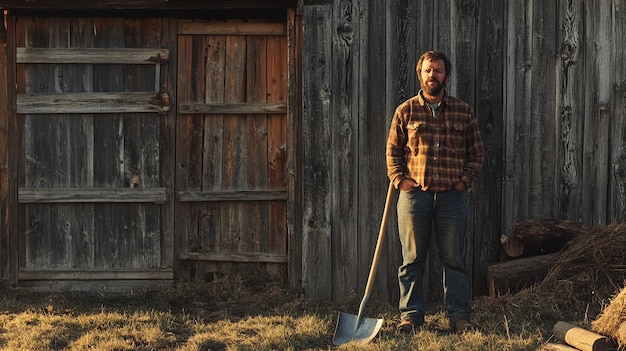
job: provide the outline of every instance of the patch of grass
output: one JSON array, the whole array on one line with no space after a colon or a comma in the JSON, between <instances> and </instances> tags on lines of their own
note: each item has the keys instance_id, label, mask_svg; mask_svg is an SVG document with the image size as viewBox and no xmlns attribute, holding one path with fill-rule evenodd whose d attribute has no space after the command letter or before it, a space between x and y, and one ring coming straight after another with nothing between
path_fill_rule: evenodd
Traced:
<instances>
[{"instance_id":1,"label":"patch of grass","mask_svg":"<svg viewBox=\"0 0 626 351\"><path fill-rule=\"evenodd\" d=\"M351 343L336 347L331 344L338 311L356 314L362 296L350 296L338 302L313 302L297 292L286 289L260 275L253 278L233 277L208 283L180 284L174 289L163 291L145 291L122 295L108 295L80 293L50 294L32 293L6 287L0 290L0 350L12 351L35 350L178 350L182 351L235 350L451 350L459 351L494 350L540 350L551 337L554 324L560 319L583 326L590 323L590 317L599 312L600 306L585 304L557 304L543 300L531 291L523 294L501 296L497 298L479 297L474 300L474 321L478 330L459 335L451 332L447 316L442 306L432 306L426 317L425 327L413 334L401 335L396 332L397 312L395 307L374 297L368 303L365 314L369 318L384 318L383 325L375 340L363 345Z\"/></svg>"}]
</instances>

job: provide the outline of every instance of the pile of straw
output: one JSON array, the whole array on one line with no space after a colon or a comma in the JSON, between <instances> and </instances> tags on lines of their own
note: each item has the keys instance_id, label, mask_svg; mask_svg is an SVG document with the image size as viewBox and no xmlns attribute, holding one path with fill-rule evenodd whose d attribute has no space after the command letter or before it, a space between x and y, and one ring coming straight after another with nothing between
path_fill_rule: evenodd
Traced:
<instances>
[{"instance_id":1,"label":"pile of straw","mask_svg":"<svg viewBox=\"0 0 626 351\"><path fill-rule=\"evenodd\" d=\"M613 337L618 343L620 347L626 346L626 288L624 288L618 295L614 297L609 306L605 308L598 318L591 323L591 326L593 330L601 334Z\"/></svg>"},{"instance_id":2,"label":"pile of straw","mask_svg":"<svg viewBox=\"0 0 626 351\"><path fill-rule=\"evenodd\" d=\"M549 300L572 303L596 301L603 304L620 290L626 278L626 224L614 224L606 226L588 228L587 232L581 232L569 242L557 261L542 282L538 283L534 292Z\"/></svg>"}]
</instances>

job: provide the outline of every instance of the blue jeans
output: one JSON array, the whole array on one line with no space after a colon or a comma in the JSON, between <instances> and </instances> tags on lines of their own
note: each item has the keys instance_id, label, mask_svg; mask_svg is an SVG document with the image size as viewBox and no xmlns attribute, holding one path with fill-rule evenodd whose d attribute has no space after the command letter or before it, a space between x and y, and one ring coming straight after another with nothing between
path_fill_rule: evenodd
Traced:
<instances>
[{"instance_id":1,"label":"blue jeans","mask_svg":"<svg viewBox=\"0 0 626 351\"><path fill-rule=\"evenodd\" d=\"M398 271L398 276L400 291L399 307L401 319L410 318L419 321L423 321L426 308L423 280L425 271L425 264L430 244L431 234L433 234L439 258L443 268L444 302L452 323L461 318L469 320L471 313L471 298L468 277L464 262L465 235L467 216L467 192L454 189L448 191L437 193L416 189L408 192L400 191L397 206L399 236L402 247L403 262Z\"/></svg>"}]
</instances>

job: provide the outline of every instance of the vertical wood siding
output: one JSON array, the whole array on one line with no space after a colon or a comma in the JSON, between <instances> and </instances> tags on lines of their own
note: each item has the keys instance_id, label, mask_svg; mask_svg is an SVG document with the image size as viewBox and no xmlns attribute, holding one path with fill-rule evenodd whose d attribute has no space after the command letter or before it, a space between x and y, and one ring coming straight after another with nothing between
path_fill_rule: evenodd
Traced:
<instances>
[{"instance_id":1,"label":"vertical wood siding","mask_svg":"<svg viewBox=\"0 0 626 351\"><path fill-rule=\"evenodd\" d=\"M560 1L558 10L562 18L561 23L557 29L559 52L557 57L556 68L555 104L556 109L555 113L557 140L555 147L555 164L562 166L554 167L555 179L553 190L555 205L555 213L558 217L579 213L580 202L582 197L582 149L583 113L583 91L580 87L580 78L583 74L582 60L584 56L582 51L585 40L583 30L583 2L574 0ZM581 220L575 217L571 220Z\"/></svg>"},{"instance_id":2,"label":"vertical wood siding","mask_svg":"<svg viewBox=\"0 0 626 351\"><path fill-rule=\"evenodd\" d=\"M609 195L608 221L621 223L626 222L626 49L623 44L626 37L626 1L621 1L614 1L611 16L613 22L610 36L611 40L611 51L609 64L611 71L609 82L611 83L609 104L610 128L609 162L610 166L609 177Z\"/></svg>"},{"instance_id":3,"label":"vertical wood siding","mask_svg":"<svg viewBox=\"0 0 626 351\"><path fill-rule=\"evenodd\" d=\"M426 50L437 49L446 52L453 62L453 76L447 90L469 102L476 110L485 144L486 156L482 173L470 194L470 214L466 260L471 270L474 294L485 293L484 270L487 265L500 259L500 235L510 235L513 224L520 219L571 219L595 226L625 220L626 145L624 48L624 0L585 2L581 0L510 2L492 0L422 1L399 1L387 2L338 0L334 1L304 1L303 18L304 162L303 274L304 288L309 296L338 298L348 293L362 293L373 253L387 184L384 157L386 136L394 107L419 90L414 68L419 55ZM378 294L397 300L396 271L401 259L393 211L386 248L375 286ZM429 275L426 285L433 300L441 297L441 275L435 252L431 252Z\"/></svg>"},{"instance_id":4,"label":"vertical wood siding","mask_svg":"<svg viewBox=\"0 0 626 351\"><path fill-rule=\"evenodd\" d=\"M330 104L333 99L330 85L334 76L330 44L331 40L332 12L329 5L317 5L306 8L303 14L303 41L302 45L303 55L303 138L303 176L302 251L302 286L305 292L316 298L331 298L333 275L337 273L333 271L334 263L331 258L332 242L332 210L335 205L332 200L332 194L338 191L332 187L332 174L339 170L331 168L331 160L338 151L331 148L332 141L330 137L335 131L331 128L333 116ZM348 170L345 177L349 182L354 179ZM356 260L356 256L346 258Z\"/></svg>"}]
</instances>

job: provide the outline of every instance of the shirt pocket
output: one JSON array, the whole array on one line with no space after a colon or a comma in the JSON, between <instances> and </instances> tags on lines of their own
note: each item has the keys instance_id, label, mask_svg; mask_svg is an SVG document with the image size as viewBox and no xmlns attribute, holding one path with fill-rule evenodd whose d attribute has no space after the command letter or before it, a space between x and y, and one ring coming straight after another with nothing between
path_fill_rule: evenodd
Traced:
<instances>
[{"instance_id":1,"label":"shirt pocket","mask_svg":"<svg viewBox=\"0 0 626 351\"><path fill-rule=\"evenodd\" d=\"M446 128L447 144L452 148L457 150L460 149L464 149L465 143L465 125L462 123L447 123Z\"/></svg>"},{"instance_id":2,"label":"shirt pocket","mask_svg":"<svg viewBox=\"0 0 626 351\"><path fill-rule=\"evenodd\" d=\"M424 145L428 127L426 123L422 122L418 122L412 121L407 124L408 138L407 145L411 150L413 154L417 155L419 151L420 144Z\"/></svg>"}]
</instances>

